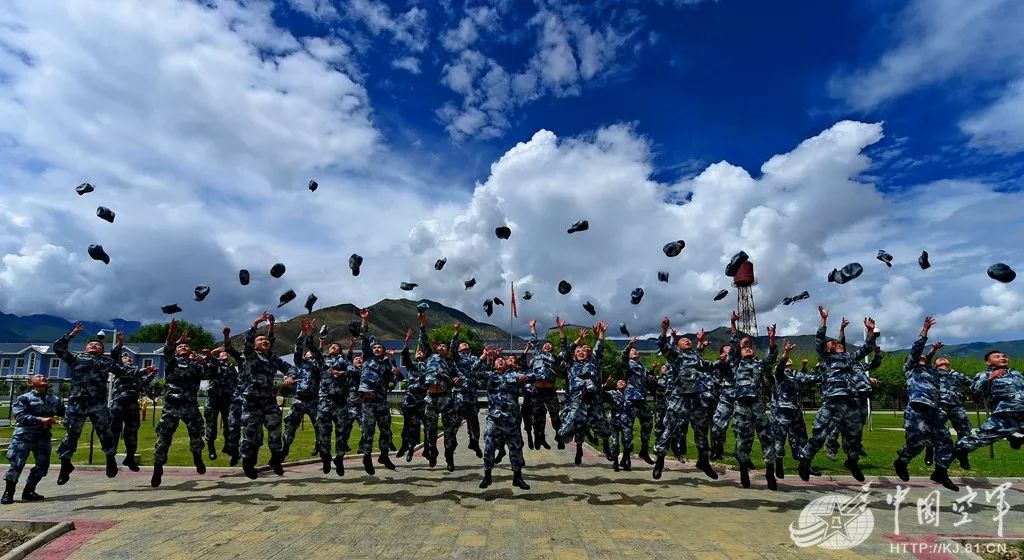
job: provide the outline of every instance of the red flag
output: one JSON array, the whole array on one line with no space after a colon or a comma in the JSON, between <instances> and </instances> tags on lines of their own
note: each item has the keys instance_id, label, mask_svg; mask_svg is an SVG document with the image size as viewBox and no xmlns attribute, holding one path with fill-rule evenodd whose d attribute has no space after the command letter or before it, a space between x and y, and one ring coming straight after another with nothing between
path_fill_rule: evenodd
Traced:
<instances>
[{"instance_id":1,"label":"red flag","mask_svg":"<svg viewBox=\"0 0 1024 560\"><path fill-rule=\"evenodd\" d=\"M518 318L517 312L516 297L515 298L514 284L511 284L511 308L513 317Z\"/></svg>"}]
</instances>

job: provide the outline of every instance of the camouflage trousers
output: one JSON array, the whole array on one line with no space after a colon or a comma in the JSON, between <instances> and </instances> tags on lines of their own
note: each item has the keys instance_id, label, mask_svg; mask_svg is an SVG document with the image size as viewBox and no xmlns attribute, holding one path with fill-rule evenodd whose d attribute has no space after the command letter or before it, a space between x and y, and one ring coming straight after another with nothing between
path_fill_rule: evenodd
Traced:
<instances>
[{"instance_id":1,"label":"camouflage trousers","mask_svg":"<svg viewBox=\"0 0 1024 560\"><path fill-rule=\"evenodd\" d=\"M49 434L33 438L27 438L20 434L12 436L6 455L9 462L9 467L4 476L4 480L8 482L17 482L31 452L34 457L34 465L28 476L28 484L38 483L41 479L47 475L50 463L50 455L52 447Z\"/></svg>"},{"instance_id":2,"label":"camouflage trousers","mask_svg":"<svg viewBox=\"0 0 1024 560\"><path fill-rule=\"evenodd\" d=\"M628 400L624 403L621 420L621 425L622 452L627 455L631 454L633 450L633 426L637 418L640 422L640 451L647 451L650 445L650 441L654 423L654 416L645 400Z\"/></svg>"},{"instance_id":3,"label":"camouflage trousers","mask_svg":"<svg viewBox=\"0 0 1024 560\"><path fill-rule=\"evenodd\" d=\"M774 440L771 430L771 417L764 402L759 399L755 402L753 409L754 413L754 429L762 450L762 455L765 461L774 460L773 449L773 444Z\"/></svg>"},{"instance_id":4,"label":"camouflage trousers","mask_svg":"<svg viewBox=\"0 0 1024 560\"><path fill-rule=\"evenodd\" d=\"M908 405L904 414L905 445L897 451L898 458L902 461L908 463L926 447L933 447L935 451L935 463L937 467L948 468L952 458L953 444L945 424L945 417L942 411L934 407Z\"/></svg>"},{"instance_id":5,"label":"camouflage trousers","mask_svg":"<svg viewBox=\"0 0 1024 560\"><path fill-rule=\"evenodd\" d=\"M296 397L292 401L288 414L283 419L284 428L283 443L283 447L286 457L295 437L296 433L300 425L306 416L310 419L310 424L314 431L314 442L319 441L316 434L317 426L317 398L302 398Z\"/></svg>"},{"instance_id":6,"label":"camouflage trousers","mask_svg":"<svg viewBox=\"0 0 1024 560\"><path fill-rule=\"evenodd\" d=\"M224 445L223 452L228 453L228 442L230 430L230 419L231 397L219 395L215 396L211 395L208 399L204 408L204 416L206 429L205 438L208 446L211 451L215 449L218 432L218 419L222 427L224 435Z\"/></svg>"},{"instance_id":7,"label":"camouflage trousers","mask_svg":"<svg viewBox=\"0 0 1024 560\"><path fill-rule=\"evenodd\" d=\"M416 395L407 391L406 396L402 404L401 410L403 418L403 426L401 434L402 447L408 449L412 449L420 443L420 435L423 422L425 403L425 398L421 395Z\"/></svg>"},{"instance_id":8,"label":"camouflage trousers","mask_svg":"<svg viewBox=\"0 0 1024 560\"><path fill-rule=\"evenodd\" d=\"M726 440L729 423L732 421L736 411L736 401L735 397L727 396L722 395L718 402L712 416L711 429L711 442L712 448L722 449Z\"/></svg>"},{"instance_id":9,"label":"camouflage trousers","mask_svg":"<svg viewBox=\"0 0 1024 560\"><path fill-rule=\"evenodd\" d=\"M546 416L550 417L553 429L556 434L561 427L561 405L559 401L556 389L552 388L538 388L533 396L532 415L527 417L524 410L524 417L532 421L534 436L538 441L546 441Z\"/></svg>"},{"instance_id":10,"label":"camouflage trousers","mask_svg":"<svg viewBox=\"0 0 1024 560\"><path fill-rule=\"evenodd\" d=\"M840 430L838 425L834 425L829 431L825 446L825 450L833 454L838 453L840 446L839 442ZM869 397L865 395L857 397L860 416L860 431L861 437L860 441L862 442L863 429L866 424L869 411Z\"/></svg>"},{"instance_id":11,"label":"camouflage trousers","mask_svg":"<svg viewBox=\"0 0 1024 560\"><path fill-rule=\"evenodd\" d=\"M480 436L480 425L476 395L475 391L456 393L453 398L454 404L460 419L460 423L456 426L455 435L457 437L458 428L461 426L461 421L465 421L467 428L467 436L470 443L479 444Z\"/></svg>"},{"instance_id":12,"label":"camouflage trousers","mask_svg":"<svg viewBox=\"0 0 1024 560\"><path fill-rule=\"evenodd\" d=\"M318 403L316 418L316 434L318 446L321 457L329 457L331 453L331 437L333 433L335 444L335 457L341 457L351 450L349 441L353 425L359 418L361 406L348 403L347 398L339 400L321 398Z\"/></svg>"},{"instance_id":13,"label":"camouflage trousers","mask_svg":"<svg viewBox=\"0 0 1024 560\"><path fill-rule=\"evenodd\" d=\"M794 459L799 459L798 454L808 439L803 411L799 409L773 407L769 429L772 439L772 452L770 458L766 456L765 461L775 461L785 457L785 445L788 439Z\"/></svg>"},{"instance_id":14,"label":"camouflage trousers","mask_svg":"<svg viewBox=\"0 0 1024 560\"><path fill-rule=\"evenodd\" d=\"M965 437L956 442L955 449L961 451L971 452L985 445L990 444L1024 430L1024 412L997 412L991 414L985 422Z\"/></svg>"},{"instance_id":15,"label":"camouflage trousers","mask_svg":"<svg viewBox=\"0 0 1024 560\"><path fill-rule=\"evenodd\" d=\"M501 417L497 418L488 415L485 422L484 439L484 466L485 470L493 469L495 452L503 446L507 448L509 458L513 471L520 471L525 463L523 452L523 439L519 424L520 418Z\"/></svg>"},{"instance_id":16,"label":"camouflage trousers","mask_svg":"<svg viewBox=\"0 0 1024 560\"><path fill-rule=\"evenodd\" d=\"M78 445L86 419L90 420L94 430L99 439L104 455L111 455L116 454L115 441L111 432L111 416L105 399L98 401L86 401L72 396L67 402L65 415L63 421L66 431L65 436L60 443L57 450L57 456L63 460L72 458Z\"/></svg>"},{"instance_id":17,"label":"camouflage trousers","mask_svg":"<svg viewBox=\"0 0 1024 560\"><path fill-rule=\"evenodd\" d=\"M260 398L244 399L241 414L241 424L242 428L240 450L240 455L244 460L255 461L258 457L259 450L263 443L263 430L266 426L268 446L272 453L279 453L283 450L282 431L282 414L274 396Z\"/></svg>"},{"instance_id":18,"label":"camouflage trousers","mask_svg":"<svg viewBox=\"0 0 1024 560\"><path fill-rule=\"evenodd\" d=\"M859 460L861 443L860 436L860 414L859 399L854 396L840 396L825 399L815 416L811 436L800 452L800 458L812 459L823 446L829 430L837 424L843 439L842 443L843 449L849 459L854 460Z\"/></svg>"},{"instance_id":19,"label":"camouflage trousers","mask_svg":"<svg viewBox=\"0 0 1024 560\"><path fill-rule=\"evenodd\" d=\"M670 450L676 455L682 457L686 448L686 440L689 429L689 419L682 422L674 438L666 449ZM654 442L660 440L664 431L667 403L665 399L661 399L655 401Z\"/></svg>"},{"instance_id":20,"label":"camouflage trousers","mask_svg":"<svg viewBox=\"0 0 1024 560\"><path fill-rule=\"evenodd\" d=\"M156 428L157 436L154 453L154 464L165 464L167 460L167 455L173 440L173 436L178 427L179 421L185 424L190 440L190 449L191 453L202 452L204 445L204 424L198 408L198 402L191 406L185 405L171 405L166 402Z\"/></svg>"},{"instance_id":21,"label":"camouflage trousers","mask_svg":"<svg viewBox=\"0 0 1024 560\"><path fill-rule=\"evenodd\" d=\"M679 395L670 395L666 400L662 432L655 445L656 454L663 455L676 444L681 436L685 436L684 426L692 426L694 433L695 444L701 457L706 456L709 452L709 444L708 435L710 419L709 414L709 409L704 406L698 393Z\"/></svg>"},{"instance_id":22,"label":"camouflage trousers","mask_svg":"<svg viewBox=\"0 0 1024 560\"><path fill-rule=\"evenodd\" d=\"M461 420L460 416L454 405L452 398L449 394L428 394L425 400L424 417L424 428L426 440L426 448L437 451L437 436L439 421L443 422L444 438L444 446L446 451L450 450L455 451L457 444L456 433Z\"/></svg>"},{"instance_id":23,"label":"camouflage trousers","mask_svg":"<svg viewBox=\"0 0 1024 560\"><path fill-rule=\"evenodd\" d=\"M957 435L957 439L962 439L972 432L972 427L966 410L963 405L940 405L941 410L945 417L952 425Z\"/></svg>"},{"instance_id":24,"label":"camouflage trousers","mask_svg":"<svg viewBox=\"0 0 1024 560\"><path fill-rule=\"evenodd\" d=\"M227 426L225 434L225 439L223 451L230 456L238 456L241 436L241 423L242 411L244 400L241 396L233 396L230 401L227 418Z\"/></svg>"},{"instance_id":25,"label":"camouflage trousers","mask_svg":"<svg viewBox=\"0 0 1024 560\"><path fill-rule=\"evenodd\" d=\"M375 433L379 428L379 448L382 455L392 450L393 444L391 426L391 413L387 400L363 401L361 412L360 423L361 435L359 445L359 454L372 454L373 438Z\"/></svg>"},{"instance_id":26,"label":"camouflage trousers","mask_svg":"<svg viewBox=\"0 0 1024 560\"><path fill-rule=\"evenodd\" d=\"M732 424L735 437L735 457L740 464L746 464L751 462L750 455L758 421L757 410L759 403L756 398L744 398L728 399L732 403ZM723 399L720 403L716 413L721 410ZM724 435L722 435L722 442L724 446ZM716 430L720 427L716 425Z\"/></svg>"},{"instance_id":27,"label":"camouflage trousers","mask_svg":"<svg viewBox=\"0 0 1024 560\"><path fill-rule=\"evenodd\" d=\"M126 454L132 454L138 448L138 433L141 426L141 412L138 397L133 398L129 397L119 400L113 400L109 406L111 421L111 434L114 441L115 452L123 436Z\"/></svg>"},{"instance_id":28,"label":"camouflage trousers","mask_svg":"<svg viewBox=\"0 0 1024 560\"><path fill-rule=\"evenodd\" d=\"M589 428L596 438L602 438L611 437L613 429L608 420L601 403L585 399L571 399L562 412L562 425L558 432L558 436L563 441L567 442L574 437L577 443L582 443Z\"/></svg>"}]
</instances>

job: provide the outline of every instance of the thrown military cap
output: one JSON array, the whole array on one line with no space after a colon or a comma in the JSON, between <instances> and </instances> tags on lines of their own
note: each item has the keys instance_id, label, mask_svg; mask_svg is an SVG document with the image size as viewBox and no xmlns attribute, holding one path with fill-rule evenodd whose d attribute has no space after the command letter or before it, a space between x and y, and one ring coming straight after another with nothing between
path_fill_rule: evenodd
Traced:
<instances>
[{"instance_id":1,"label":"thrown military cap","mask_svg":"<svg viewBox=\"0 0 1024 560\"><path fill-rule=\"evenodd\" d=\"M115 218L115 213L108 208L102 206L98 207L96 212L97 216L106 221L113 223Z\"/></svg>"},{"instance_id":2,"label":"thrown military cap","mask_svg":"<svg viewBox=\"0 0 1024 560\"><path fill-rule=\"evenodd\" d=\"M681 240L677 240L669 243L663 246L663 251L667 257L674 257L679 255L685 246L685 241Z\"/></svg>"},{"instance_id":3,"label":"thrown military cap","mask_svg":"<svg viewBox=\"0 0 1024 560\"><path fill-rule=\"evenodd\" d=\"M892 255L883 250L879 250L876 258L880 261L887 265L886 266L892 268L892 263L891 265L893 259Z\"/></svg>"},{"instance_id":4,"label":"thrown military cap","mask_svg":"<svg viewBox=\"0 0 1024 560\"><path fill-rule=\"evenodd\" d=\"M929 260L929 256L927 251L922 251L921 255L919 256L918 261L919 266L923 269L927 269L931 266Z\"/></svg>"},{"instance_id":5,"label":"thrown military cap","mask_svg":"<svg viewBox=\"0 0 1024 560\"><path fill-rule=\"evenodd\" d=\"M487 316L491 316L493 312L493 305L492 301L489 299L483 303L483 309L484 309Z\"/></svg>"},{"instance_id":6,"label":"thrown military cap","mask_svg":"<svg viewBox=\"0 0 1024 560\"><path fill-rule=\"evenodd\" d=\"M245 269L241 269L239 272L239 281L242 286L248 285L250 281L250 276L249 271Z\"/></svg>"},{"instance_id":7,"label":"thrown military cap","mask_svg":"<svg viewBox=\"0 0 1024 560\"><path fill-rule=\"evenodd\" d=\"M571 291L572 287L570 283L564 280L561 280L558 285L558 292L563 295L567 294Z\"/></svg>"},{"instance_id":8,"label":"thrown military cap","mask_svg":"<svg viewBox=\"0 0 1024 560\"><path fill-rule=\"evenodd\" d=\"M446 263L447 259L445 258L441 258L436 261L434 265L435 270L439 271L442 270Z\"/></svg>"},{"instance_id":9,"label":"thrown military cap","mask_svg":"<svg viewBox=\"0 0 1024 560\"><path fill-rule=\"evenodd\" d=\"M860 276L863 272L863 267L857 262L846 264L843 268L838 270L834 269L829 275L828 280L839 284L844 284Z\"/></svg>"},{"instance_id":10,"label":"thrown military cap","mask_svg":"<svg viewBox=\"0 0 1024 560\"><path fill-rule=\"evenodd\" d=\"M807 291L803 291L803 292L797 295L793 296L785 297L783 301L783 305L789 305L797 301L803 300L809 298L809 294Z\"/></svg>"},{"instance_id":11,"label":"thrown military cap","mask_svg":"<svg viewBox=\"0 0 1024 560\"><path fill-rule=\"evenodd\" d=\"M989 267L987 273L989 277L1000 282L1009 283L1015 279L1016 273L1007 265L1003 263L997 263Z\"/></svg>"},{"instance_id":12,"label":"thrown military cap","mask_svg":"<svg viewBox=\"0 0 1024 560\"><path fill-rule=\"evenodd\" d=\"M363 258L357 254L352 254L349 259L349 267L352 271L353 276L358 276L360 272L360 267L363 261Z\"/></svg>"},{"instance_id":13,"label":"thrown military cap","mask_svg":"<svg viewBox=\"0 0 1024 560\"><path fill-rule=\"evenodd\" d=\"M200 285L195 288L194 293L194 301L201 302L208 296L211 291L209 287L204 285Z\"/></svg>"},{"instance_id":14,"label":"thrown military cap","mask_svg":"<svg viewBox=\"0 0 1024 560\"><path fill-rule=\"evenodd\" d=\"M472 278L463 282L466 290L470 289L475 286L476 282L475 277Z\"/></svg>"},{"instance_id":15,"label":"thrown military cap","mask_svg":"<svg viewBox=\"0 0 1024 560\"><path fill-rule=\"evenodd\" d=\"M173 314L181 312L183 310L176 304L172 304L170 305L166 305L161 307L161 311L166 314Z\"/></svg>"},{"instance_id":16,"label":"thrown military cap","mask_svg":"<svg viewBox=\"0 0 1024 560\"><path fill-rule=\"evenodd\" d=\"M270 271L270 275L275 278L280 278L285 274L286 270L285 264L280 263L276 263L278 264L273 265Z\"/></svg>"},{"instance_id":17,"label":"thrown military cap","mask_svg":"<svg viewBox=\"0 0 1024 560\"><path fill-rule=\"evenodd\" d=\"M619 332L625 336L630 336L627 326L624 322L620 322L619 325Z\"/></svg>"},{"instance_id":18,"label":"thrown military cap","mask_svg":"<svg viewBox=\"0 0 1024 560\"><path fill-rule=\"evenodd\" d=\"M315 294L310 294L306 299L304 306L310 314L312 313L312 309L316 302L318 298Z\"/></svg>"},{"instance_id":19,"label":"thrown military cap","mask_svg":"<svg viewBox=\"0 0 1024 560\"><path fill-rule=\"evenodd\" d=\"M583 304L583 308L591 315L596 315L596 310L592 303L588 301L587 302Z\"/></svg>"},{"instance_id":20,"label":"thrown military cap","mask_svg":"<svg viewBox=\"0 0 1024 560\"><path fill-rule=\"evenodd\" d=\"M532 292L528 291L525 291L523 294L523 298L524 300L528 300L532 299L533 295Z\"/></svg>"},{"instance_id":21,"label":"thrown military cap","mask_svg":"<svg viewBox=\"0 0 1024 560\"><path fill-rule=\"evenodd\" d=\"M743 251L738 251L731 259L725 270L726 276L733 277L738 271L740 266L748 260L749 256Z\"/></svg>"},{"instance_id":22,"label":"thrown military cap","mask_svg":"<svg viewBox=\"0 0 1024 560\"><path fill-rule=\"evenodd\" d=\"M415 283L404 282L400 282L400 289L406 291L410 291L417 287L419 285Z\"/></svg>"},{"instance_id":23,"label":"thrown military cap","mask_svg":"<svg viewBox=\"0 0 1024 560\"><path fill-rule=\"evenodd\" d=\"M316 180L310 180L308 184L308 188L311 192L315 192L319 186Z\"/></svg>"},{"instance_id":24,"label":"thrown military cap","mask_svg":"<svg viewBox=\"0 0 1024 560\"><path fill-rule=\"evenodd\" d=\"M511 234L511 229L506 226L500 226L495 229L495 234L498 238L503 239L508 239Z\"/></svg>"},{"instance_id":25,"label":"thrown military cap","mask_svg":"<svg viewBox=\"0 0 1024 560\"><path fill-rule=\"evenodd\" d=\"M326 323L324 323L321 327L319 331L319 333L321 337L326 336L330 332L328 327Z\"/></svg>"},{"instance_id":26,"label":"thrown military cap","mask_svg":"<svg viewBox=\"0 0 1024 560\"><path fill-rule=\"evenodd\" d=\"M665 271L659 271L658 274L658 280L662 282L668 282L669 280L669 272Z\"/></svg>"},{"instance_id":27,"label":"thrown military cap","mask_svg":"<svg viewBox=\"0 0 1024 560\"><path fill-rule=\"evenodd\" d=\"M105 252L102 245L90 245L88 248L88 254L92 259L104 262L105 264L109 264L110 260L109 256Z\"/></svg>"},{"instance_id":28,"label":"thrown military cap","mask_svg":"<svg viewBox=\"0 0 1024 560\"><path fill-rule=\"evenodd\" d=\"M86 182L79 185L76 189L77 194L80 196L94 191L95 189L91 184Z\"/></svg>"},{"instance_id":29,"label":"thrown military cap","mask_svg":"<svg viewBox=\"0 0 1024 560\"><path fill-rule=\"evenodd\" d=\"M729 291L723 289L718 292L714 297L714 301L719 301L723 299L728 295Z\"/></svg>"},{"instance_id":30,"label":"thrown military cap","mask_svg":"<svg viewBox=\"0 0 1024 560\"><path fill-rule=\"evenodd\" d=\"M420 302L417 306L418 313L419 312L425 312L428 308L429 310L429 305L425 302Z\"/></svg>"},{"instance_id":31,"label":"thrown military cap","mask_svg":"<svg viewBox=\"0 0 1024 560\"><path fill-rule=\"evenodd\" d=\"M644 295L644 290L638 287L631 292L631 303L635 305L640 303Z\"/></svg>"},{"instance_id":32,"label":"thrown military cap","mask_svg":"<svg viewBox=\"0 0 1024 560\"><path fill-rule=\"evenodd\" d=\"M589 224L588 220L580 220L573 224L566 232L570 234L581 231L585 231L589 229Z\"/></svg>"},{"instance_id":33,"label":"thrown military cap","mask_svg":"<svg viewBox=\"0 0 1024 560\"><path fill-rule=\"evenodd\" d=\"M504 303L500 298L496 297L495 297L493 298L492 298L495 305L504 305Z\"/></svg>"},{"instance_id":34,"label":"thrown military cap","mask_svg":"<svg viewBox=\"0 0 1024 560\"><path fill-rule=\"evenodd\" d=\"M277 306L279 308L288 303L296 298L296 294L293 290L289 290L279 296L279 303Z\"/></svg>"},{"instance_id":35,"label":"thrown military cap","mask_svg":"<svg viewBox=\"0 0 1024 560\"><path fill-rule=\"evenodd\" d=\"M349 332L353 337L357 337L361 335L361 329L362 327L361 320L351 320L348 325Z\"/></svg>"}]
</instances>

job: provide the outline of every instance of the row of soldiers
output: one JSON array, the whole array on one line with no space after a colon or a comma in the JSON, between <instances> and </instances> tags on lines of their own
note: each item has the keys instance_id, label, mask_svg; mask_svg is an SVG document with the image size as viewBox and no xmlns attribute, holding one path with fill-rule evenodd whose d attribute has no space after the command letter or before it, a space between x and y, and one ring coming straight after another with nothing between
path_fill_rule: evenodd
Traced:
<instances>
[{"instance_id":1,"label":"row of soldiers","mask_svg":"<svg viewBox=\"0 0 1024 560\"><path fill-rule=\"evenodd\" d=\"M438 462L438 424L443 424L445 464L452 472L459 428L466 423L470 446L484 462L483 489L491 484L491 471L508 450L513 470L513 484L525 490L522 427L532 448L550 448L544 431L549 415L559 449L575 440L575 463L580 464L585 437L604 442L604 453L617 469L631 470L634 422L640 420L640 458L654 465L653 478L661 478L667 451L684 454L689 427L693 429L699 467L710 479L718 476L710 462L722 458L727 427L733 425L742 486L749 488L754 434L760 438L768 487L776 490L787 440L799 465L799 476L806 481L812 473L811 461L824 445L834 455L841 435L846 466L857 480L864 480L858 465L872 379L868 373L882 362L874 320L865 318L867 338L863 347L847 352L844 319L837 339L827 337L828 310L820 307L821 324L817 334L818 365L809 372L806 359L798 371L789 355L796 347L788 342L779 358L774 327L769 328L769 352L758 359L751 339L738 334L734 313L730 343L721 348L717 360L706 360L702 353L709 344L701 330L694 341L678 335L664 318L657 347L667 361L658 373L645 368L633 338L622 352L622 380L601 379L601 354L608 323L595 324L596 346L585 345L586 329L570 344L562 319L555 319L561 348L537 339L536 322L530 320L531 340L522 355L505 355L492 347L473 357L457 323L451 343L428 342L426 306L419 309L419 345L413 355L407 347L413 332L407 333L400 362L368 333L369 310L363 310L352 332L361 343L362 356L313 338L313 321L303 319L291 366L273 353L274 317L265 311L251 324L241 352L233 348L226 328L222 347L197 353L189 346L187 331L178 336L176 320L170 323L165 348L164 408L158 426L151 485L159 486L177 423L185 422L196 472L204 473L204 436L209 458L216 458L217 424L224 426L223 452L253 480L266 427L271 469L279 476L301 421L311 419L324 472L344 475L344 457L353 425L360 422L359 450L366 473L374 475L373 438L379 430L377 463L392 470L391 451L410 460L424 433L424 456L432 467ZM83 330L81 324L54 344L55 352L71 369L72 390L66 407L49 392L46 377L33 376L30 392L17 398L14 411L18 425L7 454L11 461L3 503L11 503L17 480L30 452L36 457L22 496L26 500L42 499L34 489L49 467L50 427L63 415L67 432L57 451L61 464L57 485L66 484L74 467L71 461L86 418L93 422L105 455L107 477L117 476L114 454L123 435L126 454L123 464L135 472L140 392L157 372L155 366L139 370L122 351L123 334L107 356L100 341L89 341L83 354L68 351L68 343ZM934 481L956 490L946 471L954 455L968 469L967 452L1006 436L1017 449L1024 410L1024 376L1007 368L1007 356L997 351L985 356L990 369L972 380L950 369L948 360L923 351L933 320L929 317L907 360L908 406L905 414L906 442L893 466L905 481L908 462L924 449L934 449ZM993 403L993 415L977 430L971 430L959 391L966 384ZM387 392L400 381L405 382L401 447L393 448ZM822 401L809 438L803 418L802 391L813 383L821 386ZM477 390L484 389L489 399L482 450L476 402ZM288 416L282 419L274 376L284 374L281 392L294 397ZM205 423L199 411L200 381L209 381ZM559 403L554 382L563 370L568 379L565 400ZM960 438L954 448L945 425L951 419ZM113 399L107 400L107 375L114 373ZM652 430L656 430L653 459L648 452ZM656 397L653 412L646 401L652 391ZM270 324L266 336L257 332L263 323Z\"/></svg>"}]
</instances>

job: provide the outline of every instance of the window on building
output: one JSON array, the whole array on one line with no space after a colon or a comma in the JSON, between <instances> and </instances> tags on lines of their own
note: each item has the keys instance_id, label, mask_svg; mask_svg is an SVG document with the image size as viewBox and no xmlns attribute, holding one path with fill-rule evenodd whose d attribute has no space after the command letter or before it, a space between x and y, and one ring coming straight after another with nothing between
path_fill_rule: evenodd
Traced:
<instances>
[{"instance_id":1,"label":"window on building","mask_svg":"<svg viewBox=\"0 0 1024 560\"><path fill-rule=\"evenodd\" d=\"M30 353L29 356L28 374L34 374L36 365L36 353Z\"/></svg>"},{"instance_id":2,"label":"window on building","mask_svg":"<svg viewBox=\"0 0 1024 560\"><path fill-rule=\"evenodd\" d=\"M10 358L3 358L1 363L0 361L0 368L5 369L6 369L10 368L11 362Z\"/></svg>"},{"instance_id":3,"label":"window on building","mask_svg":"<svg viewBox=\"0 0 1024 560\"><path fill-rule=\"evenodd\" d=\"M52 358L50 362L50 369L53 370L59 369L60 363L60 362L59 358Z\"/></svg>"},{"instance_id":4,"label":"window on building","mask_svg":"<svg viewBox=\"0 0 1024 560\"><path fill-rule=\"evenodd\" d=\"M24 368L25 364L25 359L23 358L17 358L15 364L15 369L20 369Z\"/></svg>"},{"instance_id":5,"label":"window on building","mask_svg":"<svg viewBox=\"0 0 1024 560\"><path fill-rule=\"evenodd\" d=\"M150 366L154 363L152 358L146 358L144 359L143 360L143 367L145 368Z\"/></svg>"}]
</instances>

